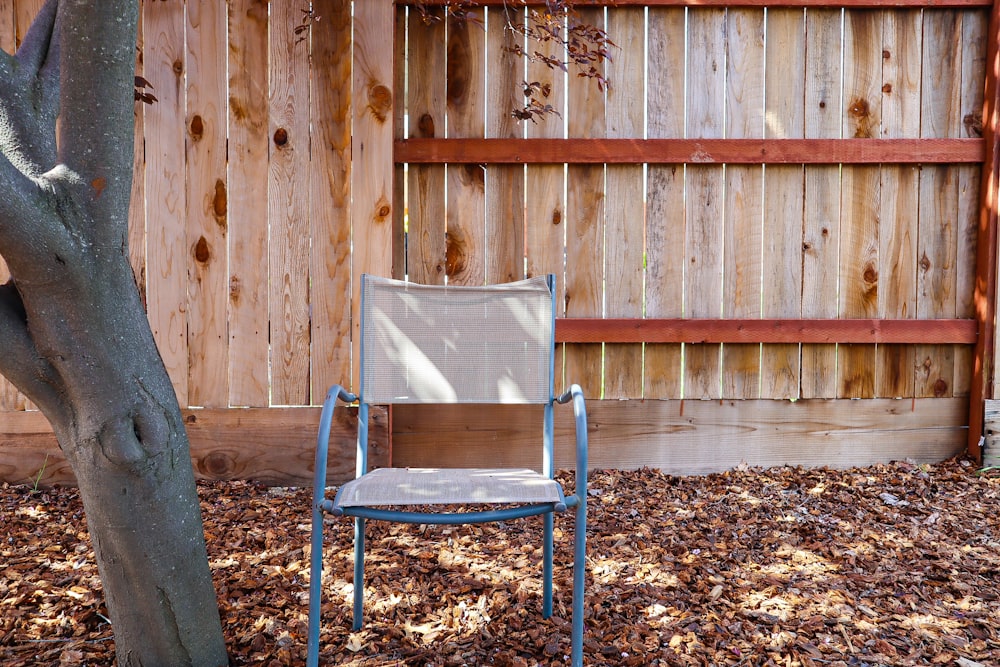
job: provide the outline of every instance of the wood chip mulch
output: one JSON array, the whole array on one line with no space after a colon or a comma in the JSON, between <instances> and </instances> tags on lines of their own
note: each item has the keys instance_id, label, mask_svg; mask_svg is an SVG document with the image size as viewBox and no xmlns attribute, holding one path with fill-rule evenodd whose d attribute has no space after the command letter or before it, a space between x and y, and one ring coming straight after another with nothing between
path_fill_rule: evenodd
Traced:
<instances>
[{"instance_id":1,"label":"wood chip mulch","mask_svg":"<svg viewBox=\"0 0 1000 667\"><path fill-rule=\"evenodd\" d=\"M1000 664L1000 472L978 471L969 461L953 460L934 465L895 464L841 471L797 468L743 469L702 477L674 477L654 470L593 472L589 511L586 663L592 665L734 665L797 666L952 665L972 667ZM569 638L570 570L573 518L557 518L556 614L550 620L540 619L538 519L475 527L398 526L370 522L365 630L350 632L351 522L330 520L322 636L323 665L498 665L508 667L566 664ZM32 490L30 486L0 485L0 665L113 665L114 643L79 500L73 489ZM301 665L305 655L310 500L308 490L263 487L249 483L200 484L211 561L232 665Z\"/></svg>"}]
</instances>

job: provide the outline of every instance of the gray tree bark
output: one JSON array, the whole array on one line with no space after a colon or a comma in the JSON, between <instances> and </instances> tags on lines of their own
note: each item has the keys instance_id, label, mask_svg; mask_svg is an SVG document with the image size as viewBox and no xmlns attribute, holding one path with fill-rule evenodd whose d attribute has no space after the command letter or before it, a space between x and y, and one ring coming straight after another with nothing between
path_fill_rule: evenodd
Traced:
<instances>
[{"instance_id":1,"label":"gray tree bark","mask_svg":"<svg viewBox=\"0 0 1000 667\"><path fill-rule=\"evenodd\" d=\"M187 438L177 400L153 339L128 259L127 224L133 161L133 85L138 4L135 0L48 0L15 56L0 52L0 251L13 277L0 288L0 369L48 418L78 481L113 627L119 666L218 666L228 664L206 550Z\"/></svg>"}]
</instances>

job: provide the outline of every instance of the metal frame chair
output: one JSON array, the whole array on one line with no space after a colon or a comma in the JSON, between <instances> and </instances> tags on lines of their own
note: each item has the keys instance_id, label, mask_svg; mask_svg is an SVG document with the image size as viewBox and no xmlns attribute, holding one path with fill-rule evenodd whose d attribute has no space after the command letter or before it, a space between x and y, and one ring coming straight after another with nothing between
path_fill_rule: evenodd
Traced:
<instances>
[{"instance_id":1,"label":"metal frame chair","mask_svg":"<svg viewBox=\"0 0 1000 667\"><path fill-rule=\"evenodd\" d=\"M365 275L362 279L360 390L354 395L337 384L329 390L323 408L317 441L312 511L312 542L307 666L318 666L324 513L354 518L354 631L362 627L364 593L364 528L366 519L433 524L466 524L492 522L537 515L543 516L543 618L552 616L554 513L575 508L571 665L583 665L583 610L586 562L587 432L585 401L579 385L558 396L554 395L556 280L551 276L486 287L428 286ZM383 468L368 472L367 458L369 405L397 403L534 403L542 406L541 471L486 468L438 469ZM359 402L356 478L341 487L333 500L325 498L327 453L332 416L338 400L347 403ZM554 476L554 404L572 403L575 417L576 463L575 494L566 496ZM483 505L490 509L437 511L437 507Z\"/></svg>"}]
</instances>

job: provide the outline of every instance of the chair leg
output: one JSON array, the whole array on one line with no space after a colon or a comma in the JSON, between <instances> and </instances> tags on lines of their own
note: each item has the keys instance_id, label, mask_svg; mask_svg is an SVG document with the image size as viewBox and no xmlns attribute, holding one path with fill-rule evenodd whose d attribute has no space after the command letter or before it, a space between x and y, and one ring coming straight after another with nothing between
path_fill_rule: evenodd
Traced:
<instances>
[{"instance_id":1,"label":"chair leg","mask_svg":"<svg viewBox=\"0 0 1000 667\"><path fill-rule=\"evenodd\" d=\"M307 646L307 667L317 667L318 663L322 583L323 562L322 558L323 540L323 513L314 502L312 521L310 583Z\"/></svg>"},{"instance_id":2,"label":"chair leg","mask_svg":"<svg viewBox=\"0 0 1000 667\"><path fill-rule=\"evenodd\" d=\"M554 542L554 518L552 513L548 513L543 516L544 522L543 545L543 610L542 614L545 619L550 618L553 612L553 564Z\"/></svg>"},{"instance_id":3,"label":"chair leg","mask_svg":"<svg viewBox=\"0 0 1000 667\"><path fill-rule=\"evenodd\" d=\"M571 667L583 667L584 598L586 574L586 504L585 500L577 506L574 541L573 603L572 620L571 655Z\"/></svg>"},{"instance_id":4,"label":"chair leg","mask_svg":"<svg viewBox=\"0 0 1000 667\"><path fill-rule=\"evenodd\" d=\"M358 517L355 521L354 556L354 577L353 630L357 631L361 629L363 622L364 573L365 527L365 519Z\"/></svg>"}]
</instances>

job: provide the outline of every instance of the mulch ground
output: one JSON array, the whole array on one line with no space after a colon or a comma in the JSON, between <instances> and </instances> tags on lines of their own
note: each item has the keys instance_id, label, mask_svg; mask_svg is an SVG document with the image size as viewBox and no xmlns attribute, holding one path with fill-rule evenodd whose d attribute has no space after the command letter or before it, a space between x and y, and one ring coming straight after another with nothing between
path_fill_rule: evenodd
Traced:
<instances>
[{"instance_id":1,"label":"mulch ground","mask_svg":"<svg viewBox=\"0 0 1000 667\"><path fill-rule=\"evenodd\" d=\"M953 665L971 667L1000 664L1000 473L977 470L966 460L931 465L896 464L843 471L820 469L745 469L703 477L675 477L651 470L594 472L590 481L586 662L592 665ZM350 632L351 522L330 520L322 637L323 665L485 665L518 666L566 664L569 638L570 569L556 564L556 615L540 619L538 519L481 527L394 526L370 522L365 630ZM41 490L2 484L0 494L0 665L112 665L115 647L80 504L73 489ZM232 664L299 665L305 660L310 495L305 490L268 488L246 483L200 484L208 545ZM573 518L557 518L557 561L571 562Z\"/></svg>"}]
</instances>

